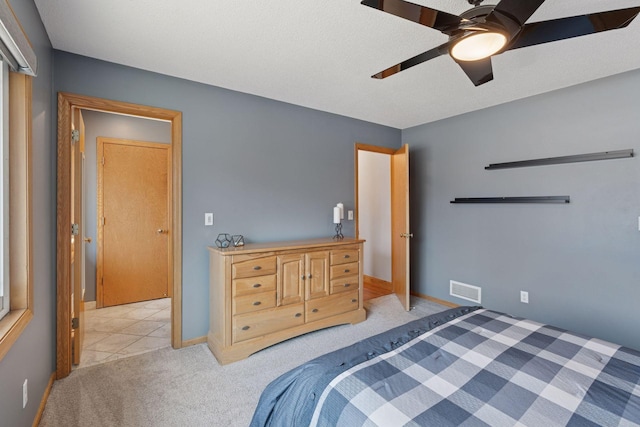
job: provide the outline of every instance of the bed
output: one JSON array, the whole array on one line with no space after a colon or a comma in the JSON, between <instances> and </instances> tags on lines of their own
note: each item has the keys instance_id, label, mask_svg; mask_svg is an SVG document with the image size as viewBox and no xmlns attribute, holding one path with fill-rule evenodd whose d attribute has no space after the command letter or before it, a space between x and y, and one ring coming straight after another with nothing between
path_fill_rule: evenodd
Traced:
<instances>
[{"instance_id":1,"label":"bed","mask_svg":"<svg viewBox=\"0 0 640 427\"><path fill-rule=\"evenodd\" d=\"M640 352L600 340L569 332L555 327L477 307L460 307L419 319L308 362L280 376L264 390L252 419L251 426L497 426L640 426Z\"/></svg>"}]
</instances>

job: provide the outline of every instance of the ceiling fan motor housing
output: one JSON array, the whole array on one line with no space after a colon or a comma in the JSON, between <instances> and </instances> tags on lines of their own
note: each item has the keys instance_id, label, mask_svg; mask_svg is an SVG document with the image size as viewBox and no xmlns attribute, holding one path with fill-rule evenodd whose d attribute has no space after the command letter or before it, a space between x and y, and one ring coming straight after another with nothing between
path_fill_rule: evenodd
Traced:
<instances>
[{"instance_id":1,"label":"ceiling fan motor housing","mask_svg":"<svg viewBox=\"0 0 640 427\"><path fill-rule=\"evenodd\" d=\"M477 6L461 14L462 22L458 31L450 36L450 52L455 46L457 42L465 38L485 32L498 33L503 35L506 39L504 47L494 54L496 54L507 49L510 44L518 34L522 27L516 20L498 11L494 11L495 5L485 5L483 6ZM489 20L485 19L491 15Z\"/></svg>"}]
</instances>

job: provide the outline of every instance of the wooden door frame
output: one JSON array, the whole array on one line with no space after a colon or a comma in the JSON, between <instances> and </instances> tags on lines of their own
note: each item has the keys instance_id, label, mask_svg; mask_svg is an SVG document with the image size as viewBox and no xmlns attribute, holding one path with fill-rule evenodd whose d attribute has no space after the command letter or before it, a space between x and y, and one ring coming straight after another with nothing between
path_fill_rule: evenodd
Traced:
<instances>
[{"instance_id":1,"label":"wooden door frame","mask_svg":"<svg viewBox=\"0 0 640 427\"><path fill-rule=\"evenodd\" d=\"M398 190L394 188L393 175L393 157L399 149L377 146L360 143L356 143L354 148L355 178L355 217L355 237L360 240L359 231L359 216L360 212L359 205L359 152L362 151L383 154L389 156L389 164L391 176L391 192L389 202L390 207L393 200L393 193ZM392 235L391 238L392 274L391 283L375 278L366 277L365 283L371 283L386 290L389 290L395 294L397 289L396 284L393 280L394 276L394 267L393 263L394 255L393 232L393 216L392 218L391 231ZM409 288L406 292L410 293Z\"/></svg>"},{"instance_id":2,"label":"wooden door frame","mask_svg":"<svg viewBox=\"0 0 640 427\"><path fill-rule=\"evenodd\" d=\"M173 349L183 347L182 336L182 158L182 113L177 111L62 92L58 92L57 131L57 229L56 246L57 250L56 269L57 292L56 299L56 378L60 379L69 375L72 366L71 343L71 318L70 314L71 296L70 252L71 218L70 206L71 166L71 116L72 108L77 108L167 121L171 123L172 175L171 191L172 195L171 212L172 221L171 225L172 237L169 241L170 264L172 272L170 286L173 291L171 317L171 341Z\"/></svg>"},{"instance_id":3,"label":"wooden door frame","mask_svg":"<svg viewBox=\"0 0 640 427\"><path fill-rule=\"evenodd\" d=\"M359 206L359 152L361 151L389 155L389 171L391 171L391 163L392 157L396 150L391 148L370 145L359 143L355 143L355 154L354 158L355 164L355 208L355 237L359 240L359 215L360 211ZM390 282L381 279L365 275L363 285L366 284L372 285L389 292L394 292L393 279L393 275ZM390 249L393 258L393 245ZM391 194L390 196L389 205L391 205Z\"/></svg>"}]
</instances>

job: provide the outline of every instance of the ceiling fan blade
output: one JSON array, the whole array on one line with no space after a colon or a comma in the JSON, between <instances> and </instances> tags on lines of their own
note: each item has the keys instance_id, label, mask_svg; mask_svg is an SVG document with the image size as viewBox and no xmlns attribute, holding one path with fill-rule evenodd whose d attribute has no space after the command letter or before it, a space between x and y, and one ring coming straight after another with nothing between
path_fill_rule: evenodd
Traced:
<instances>
[{"instance_id":1,"label":"ceiling fan blade","mask_svg":"<svg viewBox=\"0 0 640 427\"><path fill-rule=\"evenodd\" d=\"M599 32L622 28L626 27L640 12L640 7L629 8L551 20L526 24L513 44L508 50L540 44L587 35Z\"/></svg>"},{"instance_id":2,"label":"ceiling fan blade","mask_svg":"<svg viewBox=\"0 0 640 427\"><path fill-rule=\"evenodd\" d=\"M492 13L487 18L487 20L493 20L496 16L497 13L502 14L516 21L521 27L526 22L541 5L546 0L501 0L495 7Z\"/></svg>"},{"instance_id":3,"label":"ceiling fan blade","mask_svg":"<svg viewBox=\"0 0 640 427\"><path fill-rule=\"evenodd\" d=\"M493 80L491 57L489 57L484 59L475 61L456 61L475 86L478 86Z\"/></svg>"},{"instance_id":4,"label":"ceiling fan blade","mask_svg":"<svg viewBox=\"0 0 640 427\"><path fill-rule=\"evenodd\" d=\"M444 44L408 59L371 76L372 78L383 79L417 65L442 55L448 53L448 47L449 43L448 42Z\"/></svg>"},{"instance_id":5,"label":"ceiling fan blade","mask_svg":"<svg viewBox=\"0 0 640 427\"><path fill-rule=\"evenodd\" d=\"M361 4L371 7L411 21L440 31L448 35L457 30L462 20L459 16L454 15L434 9L412 3L402 0L363 0Z\"/></svg>"}]
</instances>

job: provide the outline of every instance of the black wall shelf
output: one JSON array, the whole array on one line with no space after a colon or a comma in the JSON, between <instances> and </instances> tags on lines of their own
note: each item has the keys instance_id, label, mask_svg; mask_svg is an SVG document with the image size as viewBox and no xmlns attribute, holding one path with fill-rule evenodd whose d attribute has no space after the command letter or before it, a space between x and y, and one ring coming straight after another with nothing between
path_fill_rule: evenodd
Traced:
<instances>
[{"instance_id":1,"label":"black wall shelf","mask_svg":"<svg viewBox=\"0 0 640 427\"><path fill-rule=\"evenodd\" d=\"M627 149L623 150L619 150L575 155L538 159L491 164L485 167L486 170L491 170L513 168L536 166L559 164L580 162L602 160L629 158L634 156L633 149Z\"/></svg>"},{"instance_id":2,"label":"black wall shelf","mask_svg":"<svg viewBox=\"0 0 640 427\"><path fill-rule=\"evenodd\" d=\"M482 203L527 203L550 204L565 204L570 203L570 196L531 196L529 197L493 197L471 198L456 198L449 202L453 204L464 203L470 204L475 203L475 204Z\"/></svg>"}]
</instances>

